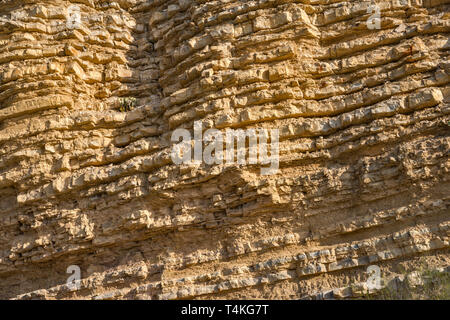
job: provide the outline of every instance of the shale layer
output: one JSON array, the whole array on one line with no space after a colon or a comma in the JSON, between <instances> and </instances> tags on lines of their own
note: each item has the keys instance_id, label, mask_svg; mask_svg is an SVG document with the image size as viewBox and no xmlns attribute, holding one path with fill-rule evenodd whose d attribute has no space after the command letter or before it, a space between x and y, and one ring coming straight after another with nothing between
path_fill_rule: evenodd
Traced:
<instances>
[{"instance_id":1,"label":"shale layer","mask_svg":"<svg viewBox=\"0 0 450 320\"><path fill-rule=\"evenodd\" d=\"M369 28L371 2L330 0L95 0L1 0L0 13L0 298L37 299L239 299L243 298L299 299L332 289L335 298L346 297L338 289L366 280L368 265L379 265L383 276L404 268L413 268L420 257L439 269L449 267L450 199L450 85L450 0L408 0L374 1L380 9L380 28ZM193 131L194 121L202 121L204 129L266 128L280 131L280 169L275 175L260 175L260 165L175 165L171 159L171 133L180 127ZM66 286L68 266L79 265L82 279L79 291ZM80 8L81 24L68 25L70 5ZM135 109L120 110L120 99L137 98Z\"/></svg>"}]
</instances>

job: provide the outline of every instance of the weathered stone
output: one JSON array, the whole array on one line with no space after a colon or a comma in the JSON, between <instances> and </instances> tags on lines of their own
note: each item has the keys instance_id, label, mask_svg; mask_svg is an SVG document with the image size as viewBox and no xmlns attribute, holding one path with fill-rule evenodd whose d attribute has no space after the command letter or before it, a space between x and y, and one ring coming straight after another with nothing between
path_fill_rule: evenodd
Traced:
<instances>
[{"instance_id":1,"label":"weathered stone","mask_svg":"<svg viewBox=\"0 0 450 320\"><path fill-rule=\"evenodd\" d=\"M380 29L369 28L368 1L252 1L140 0L102 1L86 0L69 3L80 7L80 24L67 22L69 1L2 1L0 10L0 298L41 299L92 299L278 298L350 298L364 293L367 284L348 285L365 276L368 265L380 264L387 273L400 263L411 267L419 254L443 269L449 266L449 138L450 108L449 17L447 1L378 1L381 11ZM260 164L238 165L195 163L177 166L171 159L171 132L182 128L191 131L198 120L204 129L279 129L279 171L267 176L259 175ZM68 266L80 266L82 291L71 290L66 284ZM419 286L421 279L414 273L406 279Z\"/></svg>"}]
</instances>

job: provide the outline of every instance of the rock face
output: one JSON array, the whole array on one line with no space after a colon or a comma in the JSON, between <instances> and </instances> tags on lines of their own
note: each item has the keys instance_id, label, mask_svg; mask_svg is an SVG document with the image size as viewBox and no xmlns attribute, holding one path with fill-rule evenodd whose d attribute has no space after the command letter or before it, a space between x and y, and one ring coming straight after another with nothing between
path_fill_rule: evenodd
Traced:
<instances>
[{"instance_id":1,"label":"rock face","mask_svg":"<svg viewBox=\"0 0 450 320\"><path fill-rule=\"evenodd\" d=\"M377 27L376 10L370 2L330 0L76 0L0 0L0 298L41 299L106 299L255 298L298 299L333 289L335 297L345 297L339 289L367 279L366 267L378 264L383 276L395 272L397 267L412 268L419 257L439 268L450 266L449 243L450 64L449 60L450 0L377 0L381 22ZM198 120L204 128L262 128L279 130L280 170L272 175L260 175L259 165L175 165L171 158L171 132L182 127L191 131ZM82 276L78 291L66 285L68 266L79 266ZM118 97L137 99L134 110L120 110Z\"/></svg>"}]
</instances>

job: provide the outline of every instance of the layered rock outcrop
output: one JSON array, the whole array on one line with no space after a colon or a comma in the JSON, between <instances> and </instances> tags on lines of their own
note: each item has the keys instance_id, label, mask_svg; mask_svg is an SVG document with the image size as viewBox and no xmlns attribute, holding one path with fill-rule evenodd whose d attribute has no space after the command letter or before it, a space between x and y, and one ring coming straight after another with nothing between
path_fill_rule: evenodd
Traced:
<instances>
[{"instance_id":1,"label":"layered rock outcrop","mask_svg":"<svg viewBox=\"0 0 450 320\"><path fill-rule=\"evenodd\" d=\"M121 0L115 1L1 0L0 11L0 298L66 299L87 298L105 299L258 298L297 299L364 281L368 265L379 265L384 275L412 267L422 257L438 269L449 266L450 63L449 59L450 1L444 0L341 1L337 0ZM203 128L277 128L280 133L280 168L277 174L263 176L258 165L175 165L171 158L171 132L182 127L192 131L195 121L202 121ZM82 280L79 291L65 286L70 265L80 266ZM376 4L380 9L380 28L368 28L368 7ZM135 109L121 112L119 98L137 98ZM80 8L80 23L68 24L70 5Z\"/></svg>"}]
</instances>

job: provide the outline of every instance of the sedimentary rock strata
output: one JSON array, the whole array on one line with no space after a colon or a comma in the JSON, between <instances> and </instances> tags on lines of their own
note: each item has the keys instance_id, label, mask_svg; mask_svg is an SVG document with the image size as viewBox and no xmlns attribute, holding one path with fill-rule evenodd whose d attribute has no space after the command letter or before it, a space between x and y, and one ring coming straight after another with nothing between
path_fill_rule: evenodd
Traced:
<instances>
[{"instance_id":1,"label":"sedimentary rock strata","mask_svg":"<svg viewBox=\"0 0 450 320\"><path fill-rule=\"evenodd\" d=\"M437 268L449 267L450 64L449 60L450 0L408 0L374 1L380 9L380 28L370 28L372 2L329 0L110 0L0 0L0 298L39 299L107 299L256 298L299 299L365 281L368 265L379 265L384 276L396 272L396 267L412 268L421 257ZM192 131L197 120L204 129L279 129L280 169L273 175L260 175L260 165L173 164L171 133L182 128ZM82 274L79 291L66 286L68 266L78 265ZM69 9L79 8L80 23L68 24ZM135 108L120 109L120 100L136 98Z\"/></svg>"}]
</instances>

